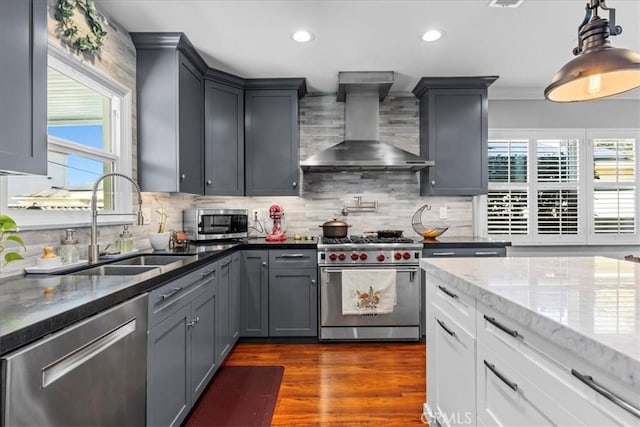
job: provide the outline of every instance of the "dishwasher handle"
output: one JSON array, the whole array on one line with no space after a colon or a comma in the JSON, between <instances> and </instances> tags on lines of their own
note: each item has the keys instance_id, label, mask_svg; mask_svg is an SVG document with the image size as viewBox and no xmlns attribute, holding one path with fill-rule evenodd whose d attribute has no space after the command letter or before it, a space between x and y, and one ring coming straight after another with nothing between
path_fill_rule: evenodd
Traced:
<instances>
[{"instance_id":1,"label":"dishwasher handle","mask_svg":"<svg viewBox=\"0 0 640 427\"><path fill-rule=\"evenodd\" d=\"M106 350L113 345L135 332L136 328L136 318L132 319L97 338L76 349L49 365L42 369L42 387L45 388L70 372Z\"/></svg>"}]
</instances>

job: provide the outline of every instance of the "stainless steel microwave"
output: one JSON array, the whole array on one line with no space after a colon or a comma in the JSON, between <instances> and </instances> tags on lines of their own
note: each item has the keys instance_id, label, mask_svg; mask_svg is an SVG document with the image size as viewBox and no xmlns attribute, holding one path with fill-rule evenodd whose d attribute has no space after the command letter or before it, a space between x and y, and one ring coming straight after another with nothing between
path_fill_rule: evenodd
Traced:
<instances>
[{"instance_id":1,"label":"stainless steel microwave","mask_svg":"<svg viewBox=\"0 0 640 427\"><path fill-rule=\"evenodd\" d=\"M183 226L184 230L192 241L220 240L225 239L238 239L248 237L248 210L244 209L210 209L198 208L183 211Z\"/></svg>"}]
</instances>

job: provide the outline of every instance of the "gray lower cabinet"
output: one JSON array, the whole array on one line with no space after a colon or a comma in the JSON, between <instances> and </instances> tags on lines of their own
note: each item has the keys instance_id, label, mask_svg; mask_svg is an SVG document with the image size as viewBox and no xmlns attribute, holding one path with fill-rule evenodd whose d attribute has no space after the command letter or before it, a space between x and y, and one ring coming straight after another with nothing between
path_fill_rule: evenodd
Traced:
<instances>
[{"instance_id":1,"label":"gray lower cabinet","mask_svg":"<svg viewBox=\"0 0 640 427\"><path fill-rule=\"evenodd\" d=\"M244 165L245 161L244 148L244 93L241 78L237 84L226 83L205 79L204 85L205 115L204 130L204 172L205 176L204 195L229 195L240 196L244 195ZM228 80L234 77L229 75Z\"/></svg>"},{"instance_id":2,"label":"gray lower cabinet","mask_svg":"<svg viewBox=\"0 0 640 427\"><path fill-rule=\"evenodd\" d=\"M242 254L240 278L240 337L264 337L268 336L268 309L269 275L268 264L269 258L267 250L245 250Z\"/></svg>"},{"instance_id":3,"label":"gray lower cabinet","mask_svg":"<svg viewBox=\"0 0 640 427\"><path fill-rule=\"evenodd\" d=\"M249 196L297 196L299 192L299 140L298 117L298 101L306 92L305 79L250 79L245 81L245 194Z\"/></svg>"},{"instance_id":4,"label":"gray lower cabinet","mask_svg":"<svg viewBox=\"0 0 640 427\"><path fill-rule=\"evenodd\" d=\"M244 337L280 337L293 336L302 337L317 336L317 263L315 250L290 250L273 249L269 250L251 250L243 252L241 284L241 326L240 335Z\"/></svg>"},{"instance_id":5,"label":"gray lower cabinet","mask_svg":"<svg viewBox=\"0 0 640 427\"><path fill-rule=\"evenodd\" d=\"M150 294L149 305L150 316L147 346L147 425L154 426L180 425L212 377L218 366L215 361L216 307L216 283L217 277L215 264L198 269L155 290Z\"/></svg>"},{"instance_id":6,"label":"gray lower cabinet","mask_svg":"<svg viewBox=\"0 0 640 427\"><path fill-rule=\"evenodd\" d=\"M420 155L435 162L434 166L421 170L421 196L462 196L486 194L488 183L488 105L487 88L499 77L495 76L481 77L423 77L412 92L420 99Z\"/></svg>"},{"instance_id":7,"label":"gray lower cabinet","mask_svg":"<svg viewBox=\"0 0 640 427\"><path fill-rule=\"evenodd\" d=\"M206 65L183 33L130 33L136 48L137 63L138 159L138 173L139 183L143 191L170 192L179 192L195 194L202 194L204 185L203 162L204 106L203 75Z\"/></svg>"},{"instance_id":8,"label":"gray lower cabinet","mask_svg":"<svg viewBox=\"0 0 640 427\"><path fill-rule=\"evenodd\" d=\"M229 327L232 345L233 347L240 337L240 277L240 265L241 257L240 252L237 252L232 255L230 286L229 291L229 305L230 309L229 322Z\"/></svg>"},{"instance_id":9,"label":"gray lower cabinet","mask_svg":"<svg viewBox=\"0 0 640 427\"><path fill-rule=\"evenodd\" d=\"M47 0L1 0L0 5L0 67L1 72L0 99L4 106L0 115L0 172L20 173L46 175L47 171L47 26Z\"/></svg>"},{"instance_id":10,"label":"gray lower cabinet","mask_svg":"<svg viewBox=\"0 0 640 427\"><path fill-rule=\"evenodd\" d=\"M317 336L317 269L309 268L292 268L286 269L277 268L269 270L269 336Z\"/></svg>"}]
</instances>

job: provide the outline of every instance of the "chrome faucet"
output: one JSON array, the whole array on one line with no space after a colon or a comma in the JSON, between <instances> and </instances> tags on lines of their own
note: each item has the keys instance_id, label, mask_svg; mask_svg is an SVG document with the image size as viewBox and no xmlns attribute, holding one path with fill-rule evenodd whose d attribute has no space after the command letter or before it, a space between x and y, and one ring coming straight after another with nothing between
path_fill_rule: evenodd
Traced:
<instances>
[{"instance_id":1,"label":"chrome faucet","mask_svg":"<svg viewBox=\"0 0 640 427\"><path fill-rule=\"evenodd\" d=\"M101 213L101 215L137 215L137 225L144 225L144 219L142 213L142 200L140 187L133 179L126 175L114 172L105 174L99 178L93 185L91 203L91 228L90 241L88 255L89 263L94 263L98 261L99 257L99 250L97 242L97 219L98 215L97 204L97 190L100 182L106 178L111 176L116 177L121 177L131 182L134 186L137 192L138 198L138 209L137 213L126 214L118 213Z\"/></svg>"}]
</instances>

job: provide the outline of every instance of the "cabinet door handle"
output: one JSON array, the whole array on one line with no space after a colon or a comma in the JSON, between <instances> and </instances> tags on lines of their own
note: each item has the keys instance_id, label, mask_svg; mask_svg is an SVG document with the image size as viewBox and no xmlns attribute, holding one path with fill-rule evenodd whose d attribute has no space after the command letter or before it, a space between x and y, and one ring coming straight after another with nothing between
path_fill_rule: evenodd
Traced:
<instances>
[{"instance_id":1,"label":"cabinet door handle","mask_svg":"<svg viewBox=\"0 0 640 427\"><path fill-rule=\"evenodd\" d=\"M523 338L523 336L516 330L507 327L498 322L494 317L490 317L486 315L483 315L484 319L499 329L515 338Z\"/></svg>"},{"instance_id":2,"label":"cabinet door handle","mask_svg":"<svg viewBox=\"0 0 640 427\"><path fill-rule=\"evenodd\" d=\"M206 270L201 273L201 277L206 277L214 273L215 273L215 269L211 270Z\"/></svg>"},{"instance_id":3,"label":"cabinet door handle","mask_svg":"<svg viewBox=\"0 0 640 427\"><path fill-rule=\"evenodd\" d=\"M316 280L314 279L312 279L311 282L312 285L315 285L316 284Z\"/></svg>"},{"instance_id":4,"label":"cabinet door handle","mask_svg":"<svg viewBox=\"0 0 640 427\"><path fill-rule=\"evenodd\" d=\"M184 173L180 175L180 179L183 180L186 178L186 173L185 175Z\"/></svg>"},{"instance_id":5,"label":"cabinet door handle","mask_svg":"<svg viewBox=\"0 0 640 427\"><path fill-rule=\"evenodd\" d=\"M474 256L493 256L498 255L498 252L494 251L475 251L474 254Z\"/></svg>"},{"instance_id":6,"label":"cabinet door handle","mask_svg":"<svg viewBox=\"0 0 640 427\"><path fill-rule=\"evenodd\" d=\"M437 323L451 336L454 337L456 337L456 333L447 327L445 323L442 321L436 318Z\"/></svg>"},{"instance_id":7,"label":"cabinet door handle","mask_svg":"<svg viewBox=\"0 0 640 427\"><path fill-rule=\"evenodd\" d=\"M160 297L163 300L169 298L177 293L182 290L182 287L177 287L179 288L172 288L172 291L166 294L161 294Z\"/></svg>"},{"instance_id":8,"label":"cabinet door handle","mask_svg":"<svg viewBox=\"0 0 640 427\"><path fill-rule=\"evenodd\" d=\"M452 298L457 299L460 297L456 294L450 291L444 287L440 285L438 285L438 288L447 295Z\"/></svg>"},{"instance_id":9,"label":"cabinet door handle","mask_svg":"<svg viewBox=\"0 0 640 427\"><path fill-rule=\"evenodd\" d=\"M495 368L495 365L484 360L484 365L494 374L510 388L514 391L518 391L518 386L516 383L509 380L501 373Z\"/></svg>"},{"instance_id":10,"label":"cabinet door handle","mask_svg":"<svg viewBox=\"0 0 640 427\"><path fill-rule=\"evenodd\" d=\"M293 188L296 188L297 186L297 182L294 181L292 184Z\"/></svg>"},{"instance_id":11,"label":"cabinet door handle","mask_svg":"<svg viewBox=\"0 0 640 427\"><path fill-rule=\"evenodd\" d=\"M434 252L433 251L432 256L454 256L455 254L455 252Z\"/></svg>"},{"instance_id":12,"label":"cabinet door handle","mask_svg":"<svg viewBox=\"0 0 640 427\"><path fill-rule=\"evenodd\" d=\"M590 376L582 374L575 369L571 369L571 374L576 377L581 381L594 390L618 406L630 413L636 417L640 418L640 408L637 408L629 403L625 401L598 383Z\"/></svg>"},{"instance_id":13,"label":"cabinet door handle","mask_svg":"<svg viewBox=\"0 0 640 427\"><path fill-rule=\"evenodd\" d=\"M212 180L207 180L206 183L207 185L211 185L212 184Z\"/></svg>"},{"instance_id":14,"label":"cabinet door handle","mask_svg":"<svg viewBox=\"0 0 640 427\"><path fill-rule=\"evenodd\" d=\"M266 267L267 266L267 262L265 261L263 261L262 264L263 267Z\"/></svg>"}]
</instances>

